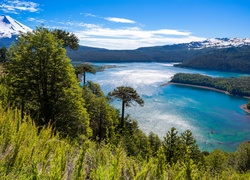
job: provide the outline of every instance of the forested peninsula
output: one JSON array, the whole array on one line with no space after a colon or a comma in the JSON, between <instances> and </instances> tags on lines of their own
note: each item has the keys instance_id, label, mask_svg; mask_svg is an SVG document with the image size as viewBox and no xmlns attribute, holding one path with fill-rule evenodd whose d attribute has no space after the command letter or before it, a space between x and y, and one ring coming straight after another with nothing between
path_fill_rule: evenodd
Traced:
<instances>
[{"instance_id":1,"label":"forested peninsula","mask_svg":"<svg viewBox=\"0 0 250 180\"><path fill-rule=\"evenodd\" d=\"M246 97L250 99L250 76L244 76L237 78L233 77L229 78L224 78L218 77L214 78L209 76L198 74L178 73L173 76L173 77L170 82L171 83L183 84L185 85L198 86L203 87L208 89L226 93L229 94L237 96L241 96ZM249 112L250 108L250 102L249 100L248 104L243 107L242 108Z\"/></svg>"}]
</instances>

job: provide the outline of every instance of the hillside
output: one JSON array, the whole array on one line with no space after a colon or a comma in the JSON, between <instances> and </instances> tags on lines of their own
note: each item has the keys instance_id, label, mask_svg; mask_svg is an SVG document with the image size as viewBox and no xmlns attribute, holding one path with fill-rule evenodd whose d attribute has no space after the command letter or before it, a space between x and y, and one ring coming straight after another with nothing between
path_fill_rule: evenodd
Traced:
<instances>
[{"instance_id":1,"label":"hillside","mask_svg":"<svg viewBox=\"0 0 250 180\"><path fill-rule=\"evenodd\" d=\"M134 50L110 50L102 48L97 48L84 46L80 46L77 51L68 50L67 53L73 63L92 62L184 62L178 65L179 67L194 68L214 70L227 71L245 73L250 73L250 38L212 38L204 41L160 46L138 48ZM25 33L33 30L7 15L0 15L0 48L4 46L9 47L18 36L20 32Z\"/></svg>"},{"instance_id":2,"label":"hillside","mask_svg":"<svg viewBox=\"0 0 250 180\"><path fill-rule=\"evenodd\" d=\"M250 73L250 46L245 46L241 47L234 47L223 49L214 49L211 51L204 54L200 54L192 58L186 60L181 64L177 65L175 65L180 67L195 68L211 70L227 71L243 73Z\"/></svg>"}]
</instances>

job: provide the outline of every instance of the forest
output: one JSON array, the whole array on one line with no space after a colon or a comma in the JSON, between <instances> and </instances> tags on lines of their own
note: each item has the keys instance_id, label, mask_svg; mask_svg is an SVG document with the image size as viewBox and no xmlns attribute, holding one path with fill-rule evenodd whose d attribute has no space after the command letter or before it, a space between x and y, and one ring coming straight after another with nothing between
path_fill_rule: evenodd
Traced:
<instances>
[{"instance_id":1,"label":"forest","mask_svg":"<svg viewBox=\"0 0 250 180\"><path fill-rule=\"evenodd\" d=\"M170 82L185 84L202 86L214 88L216 89L225 91L232 95L239 96L243 96L250 97L250 76L244 76L237 78L234 77L228 78L215 77L215 78L209 76L198 74L178 73L173 76L173 77ZM250 109L250 99L247 104L247 108Z\"/></svg>"},{"instance_id":2,"label":"forest","mask_svg":"<svg viewBox=\"0 0 250 180\"><path fill-rule=\"evenodd\" d=\"M66 48L74 50L78 48L78 40L75 35L61 30L49 30L43 27L39 27L35 30L21 35L15 43L7 49L0 66L0 179L110 179L188 179L250 179L250 142L242 142L235 152L229 153L218 149L211 152L205 151L201 152L191 131L178 132L178 127L174 127L167 131L165 136L161 138L152 132L148 134L142 133L135 119L125 114L126 108L133 108L134 104L144 105L144 101L132 87L117 87L106 96L98 84L85 80L84 85L80 87L77 76L86 72L95 73L97 71L87 64L73 66L66 54ZM110 102L115 99L121 99L121 111L113 107Z\"/></svg>"},{"instance_id":3,"label":"forest","mask_svg":"<svg viewBox=\"0 0 250 180\"><path fill-rule=\"evenodd\" d=\"M194 57L185 59L182 64L175 65L179 67L194 68L211 70L228 71L234 72L245 73L250 74L250 46L244 46L242 47L236 47L221 49L216 49L206 53L200 54Z\"/></svg>"},{"instance_id":4,"label":"forest","mask_svg":"<svg viewBox=\"0 0 250 180\"><path fill-rule=\"evenodd\" d=\"M250 76L243 76L238 78L232 77L228 78L214 77L214 78L209 76L198 74L178 73L173 76L173 77L170 82L180 83L187 84L195 85L204 86L215 88L219 90L227 91L229 93L233 95L242 96L250 96Z\"/></svg>"}]
</instances>

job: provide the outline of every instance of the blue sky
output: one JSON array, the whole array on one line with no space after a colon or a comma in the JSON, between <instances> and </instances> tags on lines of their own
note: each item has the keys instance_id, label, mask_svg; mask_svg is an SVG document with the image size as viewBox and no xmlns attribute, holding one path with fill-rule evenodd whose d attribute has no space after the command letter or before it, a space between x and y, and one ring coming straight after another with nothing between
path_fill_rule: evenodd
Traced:
<instances>
[{"instance_id":1,"label":"blue sky","mask_svg":"<svg viewBox=\"0 0 250 180\"><path fill-rule=\"evenodd\" d=\"M217 38L229 37L250 38L250 0L72 0L68 1L56 0L1 0L0 5L0 14L8 15L33 29L43 23L45 27L62 29L76 34L80 40L81 45L111 49L134 49L140 47L154 46L204 40L208 38Z\"/></svg>"}]
</instances>

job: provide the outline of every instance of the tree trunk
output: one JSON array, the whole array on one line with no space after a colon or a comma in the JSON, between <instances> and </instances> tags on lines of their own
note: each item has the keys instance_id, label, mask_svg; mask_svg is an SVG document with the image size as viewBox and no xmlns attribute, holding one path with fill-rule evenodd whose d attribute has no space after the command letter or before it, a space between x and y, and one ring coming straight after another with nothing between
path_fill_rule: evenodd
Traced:
<instances>
[{"instance_id":1,"label":"tree trunk","mask_svg":"<svg viewBox=\"0 0 250 180\"><path fill-rule=\"evenodd\" d=\"M124 128L124 119L125 107L125 103L123 99L122 102L122 110L121 123L121 128Z\"/></svg>"},{"instance_id":2,"label":"tree trunk","mask_svg":"<svg viewBox=\"0 0 250 180\"><path fill-rule=\"evenodd\" d=\"M84 86L86 83L86 72L83 73L84 79Z\"/></svg>"}]
</instances>

